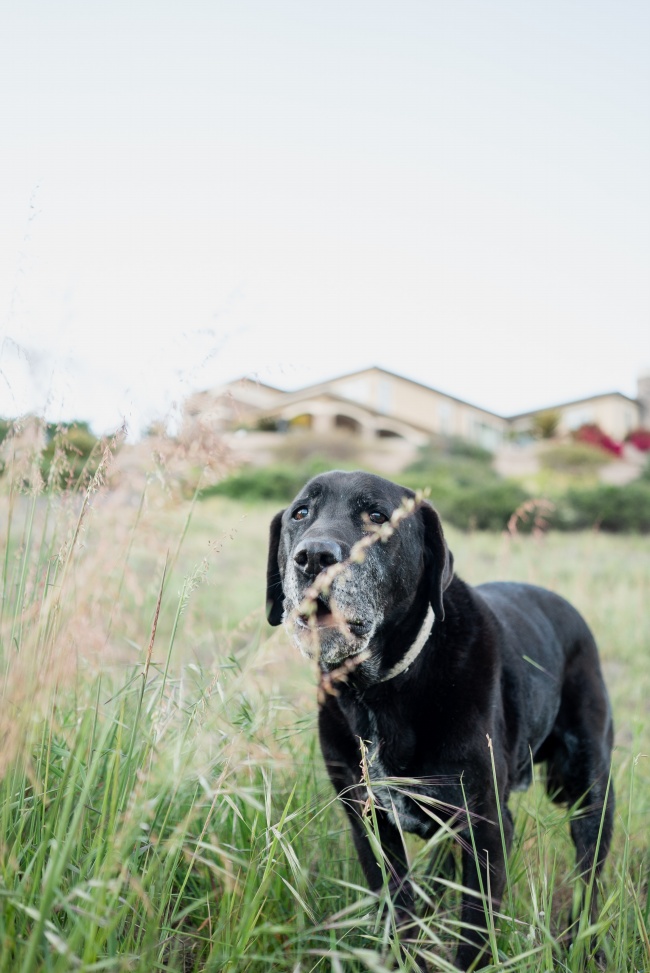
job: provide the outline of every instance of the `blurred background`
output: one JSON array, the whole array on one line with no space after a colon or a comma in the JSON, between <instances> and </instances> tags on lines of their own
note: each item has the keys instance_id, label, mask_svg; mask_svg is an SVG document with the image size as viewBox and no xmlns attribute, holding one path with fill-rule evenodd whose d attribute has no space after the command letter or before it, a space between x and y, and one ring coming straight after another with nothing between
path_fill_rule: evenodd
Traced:
<instances>
[{"instance_id":1,"label":"blurred background","mask_svg":"<svg viewBox=\"0 0 650 973\"><path fill-rule=\"evenodd\" d=\"M103 2L27 0L5 12L0 51L4 149L0 204L0 415L10 418L34 411L51 421L82 419L99 435L126 423L132 440L161 418L175 431L187 396L247 376L288 392L375 365L505 417L616 390L636 400L638 377L650 371L649 202L650 11L641 1L523 4L508 0L485 3L372 2L312 4L289 0Z\"/></svg>"}]
</instances>

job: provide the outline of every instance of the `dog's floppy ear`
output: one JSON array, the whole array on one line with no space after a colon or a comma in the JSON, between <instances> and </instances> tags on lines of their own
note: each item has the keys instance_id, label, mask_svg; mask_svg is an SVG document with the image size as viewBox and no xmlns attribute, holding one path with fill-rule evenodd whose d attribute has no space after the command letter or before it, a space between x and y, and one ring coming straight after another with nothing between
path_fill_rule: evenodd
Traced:
<instances>
[{"instance_id":1,"label":"dog's floppy ear","mask_svg":"<svg viewBox=\"0 0 650 973\"><path fill-rule=\"evenodd\" d=\"M268 622L275 627L282 622L284 593L278 558L279 545L281 532L281 521L284 510L280 510L273 518L270 527L269 550L268 554L267 573L266 610Z\"/></svg>"},{"instance_id":2,"label":"dog's floppy ear","mask_svg":"<svg viewBox=\"0 0 650 973\"><path fill-rule=\"evenodd\" d=\"M425 548L428 555L428 569L431 573L430 600L437 620L444 621L443 593L449 585L453 577L453 557L446 544L439 516L435 510L427 501L423 501L420 508L425 530Z\"/></svg>"}]
</instances>

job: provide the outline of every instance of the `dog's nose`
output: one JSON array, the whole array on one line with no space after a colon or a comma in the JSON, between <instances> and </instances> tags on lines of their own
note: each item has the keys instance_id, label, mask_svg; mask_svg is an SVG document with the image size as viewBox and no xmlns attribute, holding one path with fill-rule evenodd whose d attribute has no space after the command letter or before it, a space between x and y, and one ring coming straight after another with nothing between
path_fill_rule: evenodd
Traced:
<instances>
[{"instance_id":1,"label":"dog's nose","mask_svg":"<svg viewBox=\"0 0 650 973\"><path fill-rule=\"evenodd\" d=\"M294 562L303 574L311 578L315 577L329 566L344 561L344 555L341 545L335 541L326 539L311 539L305 538L298 546L294 554Z\"/></svg>"}]
</instances>

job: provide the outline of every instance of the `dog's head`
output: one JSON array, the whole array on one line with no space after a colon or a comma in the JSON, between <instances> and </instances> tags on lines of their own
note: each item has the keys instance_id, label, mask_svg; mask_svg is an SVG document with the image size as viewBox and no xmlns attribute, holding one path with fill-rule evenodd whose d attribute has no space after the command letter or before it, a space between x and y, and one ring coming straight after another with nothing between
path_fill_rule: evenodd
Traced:
<instances>
[{"instance_id":1,"label":"dog's head","mask_svg":"<svg viewBox=\"0 0 650 973\"><path fill-rule=\"evenodd\" d=\"M275 515L271 524L267 582L267 618L273 626L283 621L295 644L310 658L318 658L322 671L334 670L345 660L367 652L371 657L386 631L405 622L417 604L423 615L429 602L439 622L444 619L443 594L453 575L453 559L445 542L437 512L424 500L384 539L373 537L403 504L405 498L415 498L411 490L369 473L332 471L310 480L289 507ZM367 546L355 555L355 545L364 538L371 539Z\"/></svg>"}]
</instances>

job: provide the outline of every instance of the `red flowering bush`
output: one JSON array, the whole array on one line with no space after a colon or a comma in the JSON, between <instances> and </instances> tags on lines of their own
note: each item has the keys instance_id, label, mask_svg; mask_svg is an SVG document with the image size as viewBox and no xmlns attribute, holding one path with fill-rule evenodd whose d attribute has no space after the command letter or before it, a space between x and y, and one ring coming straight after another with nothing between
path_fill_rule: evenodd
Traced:
<instances>
[{"instance_id":1,"label":"red flowering bush","mask_svg":"<svg viewBox=\"0 0 650 973\"><path fill-rule=\"evenodd\" d=\"M576 441L586 443L600 448L616 456L622 456L622 445L618 443L605 433L596 423L591 424L585 424L575 431L574 438Z\"/></svg>"},{"instance_id":2,"label":"red flowering bush","mask_svg":"<svg viewBox=\"0 0 650 973\"><path fill-rule=\"evenodd\" d=\"M650 430L640 428L630 432L625 440L641 451L650 451Z\"/></svg>"}]
</instances>

